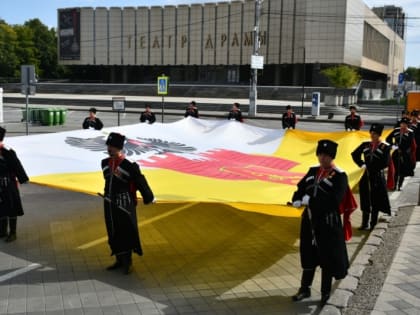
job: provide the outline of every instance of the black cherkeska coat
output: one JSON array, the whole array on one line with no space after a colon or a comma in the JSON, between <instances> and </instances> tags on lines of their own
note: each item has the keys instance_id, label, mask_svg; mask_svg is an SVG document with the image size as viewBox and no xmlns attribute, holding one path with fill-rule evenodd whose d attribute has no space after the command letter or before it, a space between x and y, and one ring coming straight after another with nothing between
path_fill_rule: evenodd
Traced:
<instances>
[{"instance_id":1,"label":"black cherkeska coat","mask_svg":"<svg viewBox=\"0 0 420 315\"><path fill-rule=\"evenodd\" d=\"M384 172L384 169L388 167L390 158L390 145L384 142L380 142L374 149L372 142L366 141L359 145L351 154L354 162L360 167L366 164L366 169L359 183L360 203L362 211L370 212L371 209L383 212L387 214L391 214L391 210L390 205Z\"/></svg>"},{"instance_id":2,"label":"black cherkeska coat","mask_svg":"<svg viewBox=\"0 0 420 315\"><path fill-rule=\"evenodd\" d=\"M298 189L293 196L293 201L300 200L306 194L310 196L309 204L305 209L302 215L300 237L300 250L301 264L303 269L313 269L318 266L327 271L336 279L341 279L346 276L349 265L347 250L345 242L343 228L339 211L339 206L346 192L348 185L347 175L342 171L335 167L328 171L328 175L318 182L317 178L320 167L311 167L306 175L300 181L297 185Z\"/></svg>"},{"instance_id":3,"label":"black cherkeska coat","mask_svg":"<svg viewBox=\"0 0 420 315\"><path fill-rule=\"evenodd\" d=\"M348 130L348 129L353 130L360 130L360 129L362 126L362 120L360 116L361 115L353 114L355 115L350 114L345 117L345 129Z\"/></svg>"},{"instance_id":4,"label":"black cherkeska coat","mask_svg":"<svg viewBox=\"0 0 420 315\"><path fill-rule=\"evenodd\" d=\"M287 113L287 112L282 115L282 127L283 129L290 128L295 129L296 122L297 118L296 119L296 114L292 112L293 113Z\"/></svg>"},{"instance_id":5,"label":"black cherkeska coat","mask_svg":"<svg viewBox=\"0 0 420 315\"><path fill-rule=\"evenodd\" d=\"M126 159L116 162L116 160L110 158L102 159L102 169L105 180L104 197L104 212L109 244L112 252L111 255L119 255L133 251L142 256L142 251L137 223L136 206L137 205L136 190L140 191L145 204L151 203L154 199L154 195L149 186L137 163L133 163ZM112 163L117 163L117 167Z\"/></svg>"},{"instance_id":6,"label":"black cherkeska coat","mask_svg":"<svg viewBox=\"0 0 420 315\"><path fill-rule=\"evenodd\" d=\"M12 217L21 216L24 214L21 200L18 188L17 181L22 184L28 181L29 179L23 167L14 150L8 149L1 147L0 166L0 217Z\"/></svg>"},{"instance_id":7,"label":"black cherkeska coat","mask_svg":"<svg viewBox=\"0 0 420 315\"><path fill-rule=\"evenodd\" d=\"M228 116L228 120L235 120L241 122L243 122L243 118L241 110L233 110L233 109L229 111Z\"/></svg>"},{"instance_id":8,"label":"black cherkeska coat","mask_svg":"<svg viewBox=\"0 0 420 315\"><path fill-rule=\"evenodd\" d=\"M82 125L83 129L90 129L101 130L103 127L104 126L102 121L99 118L95 117L94 120L91 120L90 117L86 117L83 122Z\"/></svg>"},{"instance_id":9,"label":"black cherkeska coat","mask_svg":"<svg viewBox=\"0 0 420 315\"><path fill-rule=\"evenodd\" d=\"M400 127L397 127L387 136L386 141L388 144L398 146L398 149L394 150L392 154L393 164L394 164L396 177L401 176L401 177L412 176L414 175L415 161L415 152L416 146L413 132L409 128L407 132L402 132Z\"/></svg>"},{"instance_id":10,"label":"black cherkeska coat","mask_svg":"<svg viewBox=\"0 0 420 315\"><path fill-rule=\"evenodd\" d=\"M156 121L156 117L154 113L153 112L149 112L146 111L142 112L140 118L140 122L144 123L145 122L149 122L147 123L152 124Z\"/></svg>"}]
</instances>

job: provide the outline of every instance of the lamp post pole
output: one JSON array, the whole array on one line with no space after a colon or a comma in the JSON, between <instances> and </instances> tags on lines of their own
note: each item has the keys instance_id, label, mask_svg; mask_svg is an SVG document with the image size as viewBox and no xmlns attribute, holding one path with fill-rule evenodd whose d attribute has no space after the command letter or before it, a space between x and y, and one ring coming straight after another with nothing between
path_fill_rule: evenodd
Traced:
<instances>
[{"instance_id":1,"label":"lamp post pole","mask_svg":"<svg viewBox=\"0 0 420 315\"><path fill-rule=\"evenodd\" d=\"M248 116L252 117L256 117L257 107L257 83L258 69L254 68L251 73L251 81L250 98ZM261 9L261 5L263 0L255 0L255 17L254 36L253 51L253 55L256 56L259 54L259 47L260 43L259 34L260 19Z\"/></svg>"},{"instance_id":2,"label":"lamp post pole","mask_svg":"<svg viewBox=\"0 0 420 315\"><path fill-rule=\"evenodd\" d=\"M306 51L305 47L302 47L303 51L303 57L302 82L302 90L301 107L301 117L303 117L304 107L305 89L306 70Z\"/></svg>"}]
</instances>

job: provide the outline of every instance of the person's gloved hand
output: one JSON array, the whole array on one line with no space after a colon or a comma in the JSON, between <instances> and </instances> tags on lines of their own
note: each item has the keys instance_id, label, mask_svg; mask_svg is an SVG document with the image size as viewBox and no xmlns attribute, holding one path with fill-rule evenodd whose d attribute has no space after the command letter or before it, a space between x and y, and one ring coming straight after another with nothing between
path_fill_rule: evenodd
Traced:
<instances>
[{"instance_id":1,"label":"person's gloved hand","mask_svg":"<svg viewBox=\"0 0 420 315\"><path fill-rule=\"evenodd\" d=\"M366 169L366 164L364 164L359 168L363 169Z\"/></svg>"},{"instance_id":2,"label":"person's gloved hand","mask_svg":"<svg viewBox=\"0 0 420 315\"><path fill-rule=\"evenodd\" d=\"M292 205L292 206L296 208L300 208L302 206L302 202L299 200L297 200L293 202Z\"/></svg>"},{"instance_id":3,"label":"person's gloved hand","mask_svg":"<svg viewBox=\"0 0 420 315\"><path fill-rule=\"evenodd\" d=\"M304 195L302 199L302 205L307 205L309 204L310 196L308 195Z\"/></svg>"},{"instance_id":4,"label":"person's gloved hand","mask_svg":"<svg viewBox=\"0 0 420 315\"><path fill-rule=\"evenodd\" d=\"M392 145L392 149L395 150L399 149L398 148L398 145Z\"/></svg>"}]
</instances>

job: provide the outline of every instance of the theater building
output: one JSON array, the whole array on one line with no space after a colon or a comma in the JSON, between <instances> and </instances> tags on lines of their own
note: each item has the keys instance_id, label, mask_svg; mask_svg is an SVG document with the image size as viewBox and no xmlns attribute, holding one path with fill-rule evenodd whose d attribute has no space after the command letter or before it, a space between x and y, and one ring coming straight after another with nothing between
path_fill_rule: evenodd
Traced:
<instances>
[{"instance_id":1,"label":"theater building","mask_svg":"<svg viewBox=\"0 0 420 315\"><path fill-rule=\"evenodd\" d=\"M263 56L264 68L259 70L258 83L262 85L327 85L326 80L319 71L330 66L343 64L357 67L364 79L397 85L398 74L404 70L405 40L360 0L265 0L260 2L260 15L256 14L258 0L237 1L171 6L133 7L98 7L64 8L58 10L58 30L59 62L63 65L83 66L87 79L99 79L115 83L144 83L155 82L156 76L162 73L170 76L172 82L187 82L221 84L249 84L251 56L257 51L258 55ZM255 51L254 45L256 20L258 25L259 43Z\"/></svg>"}]
</instances>

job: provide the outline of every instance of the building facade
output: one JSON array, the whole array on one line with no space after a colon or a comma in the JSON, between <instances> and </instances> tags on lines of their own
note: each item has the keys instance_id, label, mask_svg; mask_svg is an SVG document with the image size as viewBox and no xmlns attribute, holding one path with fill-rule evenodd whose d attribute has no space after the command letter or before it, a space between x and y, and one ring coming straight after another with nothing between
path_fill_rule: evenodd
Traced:
<instances>
[{"instance_id":1,"label":"building facade","mask_svg":"<svg viewBox=\"0 0 420 315\"><path fill-rule=\"evenodd\" d=\"M326 80L320 73L321 69L334 65L346 64L358 68L364 79L396 84L398 75L404 68L405 41L360 0L263 0L260 15L256 16L256 0L240 0L227 2L172 6L92 8L88 7L58 9L59 63L65 65L84 66L95 74L101 73L111 82L154 82L157 75L164 73L177 82L224 83L249 83L251 71L250 67L251 57L254 53L255 25L258 20L258 54L264 57L264 69L259 71L259 84L272 85L326 85Z\"/></svg>"},{"instance_id":2,"label":"building facade","mask_svg":"<svg viewBox=\"0 0 420 315\"><path fill-rule=\"evenodd\" d=\"M373 7L372 10L378 17L386 22L390 28L394 30L397 35L404 39L406 36L406 18L404 13L401 7L391 6L384 6L380 7Z\"/></svg>"}]
</instances>

